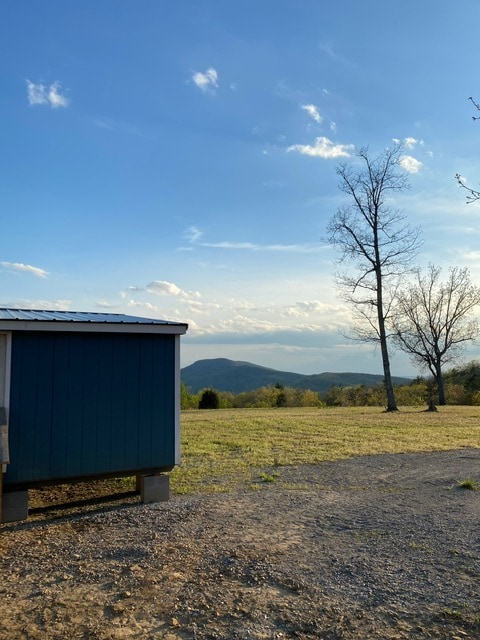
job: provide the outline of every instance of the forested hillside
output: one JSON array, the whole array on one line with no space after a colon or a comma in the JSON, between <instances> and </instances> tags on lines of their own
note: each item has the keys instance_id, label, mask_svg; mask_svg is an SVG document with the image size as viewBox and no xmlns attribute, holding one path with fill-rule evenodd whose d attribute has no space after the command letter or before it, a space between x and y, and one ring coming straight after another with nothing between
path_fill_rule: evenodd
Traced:
<instances>
[{"instance_id":1,"label":"forested hillside","mask_svg":"<svg viewBox=\"0 0 480 640\"><path fill-rule=\"evenodd\" d=\"M208 388L235 393L240 393L271 385L280 385L297 389L309 389L313 391L322 393L334 386L343 387L362 385L369 387L375 386L383 381L383 376L379 375L356 373L334 373L328 372L310 375L281 371L241 361L234 361L224 358L216 358L197 361L181 370L181 379L191 392L196 393L202 389ZM411 380L407 378L395 377L395 384L408 384Z\"/></svg>"}]
</instances>

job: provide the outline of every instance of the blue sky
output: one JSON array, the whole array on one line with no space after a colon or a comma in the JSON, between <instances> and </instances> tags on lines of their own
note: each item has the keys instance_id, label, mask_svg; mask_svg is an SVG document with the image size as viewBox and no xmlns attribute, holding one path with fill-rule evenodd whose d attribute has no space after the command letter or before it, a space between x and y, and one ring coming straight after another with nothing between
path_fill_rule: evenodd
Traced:
<instances>
[{"instance_id":1,"label":"blue sky","mask_svg":"<svg viewBox=\"0 0 480 640\"><path fill-rule=\"evenodd\" d=\"M414 226L421 225L425 240L418 263L469 267L474 281L480 282L480 205L467 204L453 177L459 171L473 187L480 181L479 124L472 121L471 95L480 100L478 43L472 26L480 21L478 0L421 1L221 0L48 0L3 0L0 7L0 117L1 121L0 208L4 222L0 258L0 306L118 312L190 323L182 344L182 367L202 358L225 357L296 372L350 371L381 372L380 355L343 338L340 330L349 324L350 311L338 298L333 279L335 253L322 241L328 221L343 201L335 171L339 162L352 160L353 147L368 146L374 155L397 139L405 142L404 164L412 187L396 201ZM391 361L393 375L417 375L405 356L396 354ZM466 359L479 358L479 348L472 346Z\"/></svg>"}]
</instances>

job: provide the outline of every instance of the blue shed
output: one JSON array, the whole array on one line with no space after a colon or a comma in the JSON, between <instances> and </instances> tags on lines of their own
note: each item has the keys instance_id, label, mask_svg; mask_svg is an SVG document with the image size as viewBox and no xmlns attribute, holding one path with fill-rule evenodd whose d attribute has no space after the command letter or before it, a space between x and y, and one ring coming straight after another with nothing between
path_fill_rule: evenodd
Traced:
<instances>
[{"instance_id":1,"label":"blue shed","mask_svg":"<svg viewBox=\"0 0 480 640\"><path fill-rule=\"evenodd\" d=\"M5 502L12 493L26 495L29 488L47 483L128 475L146 476L170 470L180 462L180 336L186 333L187 324L118 314L0 308L0 408L0 463L4 463L3 488L5 521Z\"/></svg>"}]
</instances>

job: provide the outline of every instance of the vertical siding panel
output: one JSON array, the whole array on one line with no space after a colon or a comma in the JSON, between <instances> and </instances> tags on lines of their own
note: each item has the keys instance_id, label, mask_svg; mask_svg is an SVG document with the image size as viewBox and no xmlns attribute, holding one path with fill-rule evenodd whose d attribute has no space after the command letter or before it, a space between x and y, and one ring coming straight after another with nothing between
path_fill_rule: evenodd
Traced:
<instances>
[{"instance_id":1,"label":"vertical siding panel","mask_svg":"<svg viewBox=\"0 0 480 640\"><path fill-rule=\"evenodd\" d=\"M168 459L168 464L175 465L176 453L175 449L176 445L176 423L177 407L175 371L176 354L175 353L175 338L167 339L162 335L164 346L164 362L163 367L164 387L163 386L164 409L165 451Z\"/></svg>"},{"instance_id":2,"label":"vertical siding panel","mask_svg":"<svg viewBox=\"0 0 480 640\"><path fill-rule=\"evenodd\" d=\"M123 335L113 335L112 368L112 416L111 420L112 426L112 434L111 465L113 470L124 469L126 460L125 440L126 434L126 417L125 413L126 399L126 343L130 337Z\"/></svg>"},{"instance_id":3,"label":"vertical siding panel","mask_svg":"<svg viewBox=\"0 0 480 640\"><path fill-rule=\"evenodd\" d=\"M82 473L87 474L96 472L96 455L98 424L98 404L99 382L98 363L100 348L100 342L101 338L96 334L88 335L88 340L85 341L84 362L83 412L83 423L82 428L83 432L82 445Z\"/></svg>"},{"instance_id":4,"label":"vertical siding panel","mask_svg":"<svg viewBox=\"0 0 480 640\"><path fill-rule=\"evenodd\" d=\"M69 357L68 376L67 419L66 427L67 429L66 452L67 460L66 471L67 475L74 477L82 474L83 403L84 365L84 348L85 336L81 334L72 334L69 338Z\"/></svg>"},{"instance_id":5,"label":"vertical siding panel","mask_svg":"<svg viewBox=\"0 0 480 640\"><path fill-rule=\"evenodd\" d=\"M152 462L151 440L152 434L152 405L153 383L153 355L151 341L151 337L143 334L140 338L140 373L139 406L139 468L147 468L151 466Z\"/></svg>"},{"instance_id":6,"label":"vertical siding panel","mask_svg":"<svg viewBox=\"0 0 480 640\"><path fill-rule=\"evenodd\" d=\"M56 478L65 477L66 473L67 432L68 424L68 404L69 382L68 374L69 366L69 338L68 334L56 334L54 342L54 351L52 381L53 392L52 416L50 470L51 478Z\"/></svg>"},{"instance_id":7,"label":"vertical siding panel","mask_svg":"<svg viewBox=\"0 0 480 640\"><path fill-rule=\"evenodd\" d=\"M107 472L111 471L112 422L111 424L112 412L112 353L113 349L112 336L102 336L101 340L98 344L99 348L98 367L98 388L97 421L98 427L97 431L96 454L96 460L95 467L98 472L102 471Z\"/></svg>"},{"instance_id":8,"label":"vertical siding panel","mask_svg":"<svg viewBox=\"0 0 480 640\"><path fill-rule=\"evenodd\" d=\"M164 458L164 424L163 407L164 403L163 398L163 375L162 371L163 351L163 345L156 338L156 336L152 336L150 341L152 356L151 385L152 385L151 408L151 422L150 443L152 455L152 464L159 464Z\"/></svg>"},{"instance_id":9,"label":"vertical siding panel","mask_svg":"<svg viewBox=\"0 0 480 640\"><path fill-rule=\"evenodd\" d=\"M25 336L21 362L22 378L22 392L20 412L20 429L22 448L19 454L22 460L23 473L28 480L36 477L35 468L35 422L37 407L37 392L38 370L37 345L31 336Z\"/></svg>"},{"instance_id":10,"label":"vertical siding panel","mask_svg":"<svg viewBox=\"0 0 480 640\"><path fill-rule=\"evenodd\" d=\"M22 337L23 346L19 364L21 371L21 388L20 405L18 408L18 420L17 427L19 430L19 439L20 449L17 453L21 462L21 474L19 478L21 480L36 476L35 461L35 450L36 440L35 436L36 418L36 406L38 373L38 345L31 336Z\"/></svg>"},{"instance_id":11,"label":"vertical siding panel","mask_svg":"<svg viewBox=\"0 0 480 640\"><path fill-rule=\"evenodd\" d=\"M167 343L162 336L152 336L154 347L154 371L153 376L154 390L152 410L153 416L152 445L152 450L154 453L156 464L167 465L173 460L173 452L171 439L169 435L171 424L169 420L168 412L169 396L168 383L167 378L168 362Z\"/></svg>"},{"instance_id":12,"label":"vertical siding panel","mask_svg":"<svg viewBox=\"0 0 480 640\"><path fill-rule=\"evenodd\" d=\"M52 383L54 338L50 335L37 334L31 338L36 346L35 353L32 348L32 354L35 359L36 371L36 392L34 425L35 435L34 452L35 458L34 465L36 477L48 477L50 473L50 457L52 445L52 415L53 393Z\"/></svg>"},{"instance_id":13,"label":"vertical siding panel","mask_svg":"<svg viewBox=\"0 0 480 640\"><path fill-rule=\"evenodd\" d=\"M126 375L125 398L125 422L126 426L125 437L125 465L127 470L133 470L139 468L139 407L140 385L140 345L138 336L130 335L125 345L126 351Z\"/></svg>"}]
</instances>

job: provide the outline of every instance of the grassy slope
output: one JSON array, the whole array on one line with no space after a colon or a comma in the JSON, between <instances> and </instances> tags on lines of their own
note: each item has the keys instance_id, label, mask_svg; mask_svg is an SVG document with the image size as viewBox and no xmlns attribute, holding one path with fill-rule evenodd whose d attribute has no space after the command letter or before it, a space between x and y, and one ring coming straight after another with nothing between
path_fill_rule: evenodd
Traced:
<instances>
[{"instance_id":1,"label":"grassy slope","mask_svg":"<svg viewBox=\"0 0 480 640\"><path fill-rule=\"evenodd\" d=\"M480 447L480 407L443 407L436 413L429 413L419 409L406 408L397 413L385 413L380 408L315 408L196 411L182 412L182 466L172 472L172 489L174 493L225 491L235 486L251 486L262 472L271 474L272 470L288 464L312 464L360 455L457 449L463 447Z\"/></svg>"}]
</instances>

